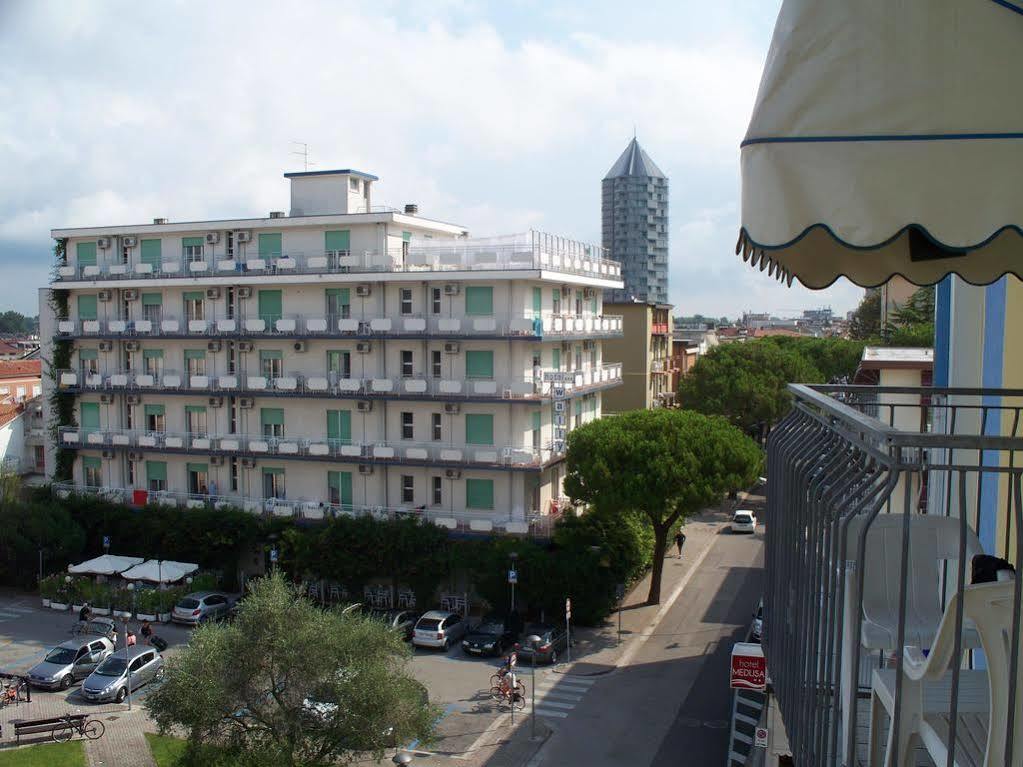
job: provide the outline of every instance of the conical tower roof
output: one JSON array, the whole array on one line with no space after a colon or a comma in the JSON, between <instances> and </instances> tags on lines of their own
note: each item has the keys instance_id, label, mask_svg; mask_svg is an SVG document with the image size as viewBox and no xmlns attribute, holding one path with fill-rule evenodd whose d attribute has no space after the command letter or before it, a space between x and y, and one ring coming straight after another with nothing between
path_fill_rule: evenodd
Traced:
<instances>
[{"instance_id":1,"label":"conical tower roof","mask_svg":"<svg viewBox=\"0 0 1023 767\"><path fill-rule=\"evenodd\" d=\"M604 179L633 176L633 177L641 177L666 178L665 174L660 170L638 143L637 139L634 137L621 155L606 175Z\"/></svg>"}]
</instances>

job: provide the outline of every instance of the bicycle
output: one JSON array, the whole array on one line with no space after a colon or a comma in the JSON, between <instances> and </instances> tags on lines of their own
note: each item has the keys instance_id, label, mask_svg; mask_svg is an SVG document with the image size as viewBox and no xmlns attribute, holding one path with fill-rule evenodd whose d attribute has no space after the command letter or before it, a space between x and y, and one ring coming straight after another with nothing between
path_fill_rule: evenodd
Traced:
<instances>
[{"instance_id":1,"label":"bicycle","mask_svg":"<svg viewBox=\"0 0 1023 767\"><path fill-rule=\"evenodd\" d=\"M513 690L509 682L506 677L498 684L491 687L490 694L493 699L499 703L506 702L513 706L515 709L524 710L526 703L526 691L525 686L520 680L516 679Z\"/></svg>"},{"instance_id":2,"label":"bicycle","mask_svg":"<svg viewBox=\"0 0 1023 767\"><path fill-rule=\"evenodd\" d=\"M90 740L95 740L103 736L106 728L101 721L95 719L87 720L84 716L77 720L69 715L61 718L65 720L65 724L54 728L51 736L53 741L60 743L70 741L76 732L80 735Z\"/></svg>"}]
</instances>

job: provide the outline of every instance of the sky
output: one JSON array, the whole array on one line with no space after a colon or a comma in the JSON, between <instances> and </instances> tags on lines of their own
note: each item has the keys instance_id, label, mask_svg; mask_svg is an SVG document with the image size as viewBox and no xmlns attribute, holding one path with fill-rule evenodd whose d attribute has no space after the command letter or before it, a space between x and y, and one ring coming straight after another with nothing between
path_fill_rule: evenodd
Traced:
<instances>
[{"instance_id":1,"label":"sky","mask_svg":"<svg viewBox=\"0 0 1023 767\"><path fill-rule=\"evenodd\" d=\"M53 227L143 223L160 216L174 221L258 216L289 207L285 172L303 169L294 141L308 143L312 170L351 167L378 175L374 204L419 203L421 215L467 226L474 235L508 234L536 228L595 243L600 241L600 181L636 132L641 145L670 179L670 298L677 314L734 317L748 310L787 315L823 305L842 313L856 306L864 291L846 282L821 292L781 285L733 255L739 224L739 143L746 130L779 0L659 0L643 3L544 0L320 2L105 2L0 0L0 104L0 251L0 309L37 314L37 290L50 279Z\"/></svg>"}]
</instances>

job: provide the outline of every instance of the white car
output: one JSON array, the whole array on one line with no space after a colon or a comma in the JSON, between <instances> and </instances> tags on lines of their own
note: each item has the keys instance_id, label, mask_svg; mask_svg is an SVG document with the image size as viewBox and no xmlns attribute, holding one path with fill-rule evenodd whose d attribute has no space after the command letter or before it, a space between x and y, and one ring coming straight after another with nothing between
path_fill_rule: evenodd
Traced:
<instances>
[{"instance_id":1,"label":"white car","mask_svg":"<svg viewBox=\"0 0 1023 767\"><path fill-rule=\"evenodd\" d=\"M734 514L731 523L731 532L744 532L755 533L756 529L757 521L755 514L749 510L737 510Z\"/></svg>"}]
</instances>

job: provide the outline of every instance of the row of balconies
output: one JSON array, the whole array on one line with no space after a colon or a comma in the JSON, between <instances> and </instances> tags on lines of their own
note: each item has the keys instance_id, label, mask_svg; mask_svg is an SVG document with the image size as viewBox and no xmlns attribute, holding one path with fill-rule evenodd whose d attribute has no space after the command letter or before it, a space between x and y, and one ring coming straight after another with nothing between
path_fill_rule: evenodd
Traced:
<instances>
[{"instance_id":1,"label":"row of balconies","mask_svg":"<svg viewBox=\"0 0 1023 767\"><path fill-rule=\"evenodd\" d=\"M163 318L159 320L139 319L80 320L68 319L59 320L57 330L61 337L112 336L122 335L155 337L230 336L243 338L274 337L295 337L398 336L436 336L443 337L504 336L534 339L549 335L558 336L583 335L613 337L621 336L623 331L622 317L617 315L600 316L555 315L541 319L515 318L505 321L490 317L445 318L403 317L399 318L381 317L367 319L299 316L207 319Z\"/></svg>"},{"instance_id":2,"label":"row of balconies","mask_svg":"<svg viewBox=\"0 0 1023 767\"><path fill-rule=\"evenodd\" d=\"M64 370L58 371L58 387L83 391L121 391L170 390L184 393L246 395L261 396L267 395L321 397L357 397L362 396L439 398L462 397L479 397L505 399L540 399L552 397L554 387L564 387L566 393L576 393L581 389L619 383L622 375L621 363L610 364L569 372L542 370L540 377L516 381L480 379L461 380L419 377L342 377L335 373L310 374L296 373L274 377L241 373L222 375L190 375L165 370L158 373L137 373L133 371L121 371L110 373ZM542 380L556 372L561 380L556 383Z\"/></svg>"},{"instance_id":3,"label":"row of balconies","mask_svg":"<svg viewBox=\"0 0 1023 767\"><path fill-rule=\"evenodd\" d=\"M396 464L417 464L490 469L539 469L562 454L562 444L539 448L512 446L455 445L435 442L421 443L409 441L376 441L368 442L323 438L313 439L242 435L238 434L224 435L101 428L60 427L59 433L60 445L67 448L112 449L193 454L197 453L256 458L304 459L322 461L338 461L365 465L371 474L373 463Z\"/></svg>"},{"instance_id":4,"label":"row of balconies","mask_svg":"<svg viewBox=\"0 0 1023 767\"><path fill-rule=\"evenodd\" d=\"M247 276L305 274L332 274L398 272L442 272L541 269L615 280L620 279L620 267L617 262L606 259L564 253L555 253L533 246L487 248L454 245L410 249L407 253L395 248L387 251L292 253L210 260L161 259L159 263L142 262L60 266L57 271L57 281L175 278L189 279L201 276Z\"/></svg>"},{"instance_id":5,"label":"row of balconies","mask_svg":"<svg viewBox=\"0 0 1023 767\"><path fill-rule=\"evenodd\" d=\"M132 488L119 488L106 486L94 487L69 483L54 483L53 487L58 496L66 498L73 494L95 495L119 503L152 503L162 506L198 509L236 507L255 513L312 520L341 516L371 516L380 520L410 517L430 522L453 532L464 533L503 533L521 535L527 534L544 538L550 537L554 525L559 517L543 514L537 510L516 515L504 510L489 513L477 510L456 510L433 507L394 507L348 504L326 504L318 499L254 498L236 494L221 494L215 495L166 491L151 492Z\"/></svg>"}]
</instances>

